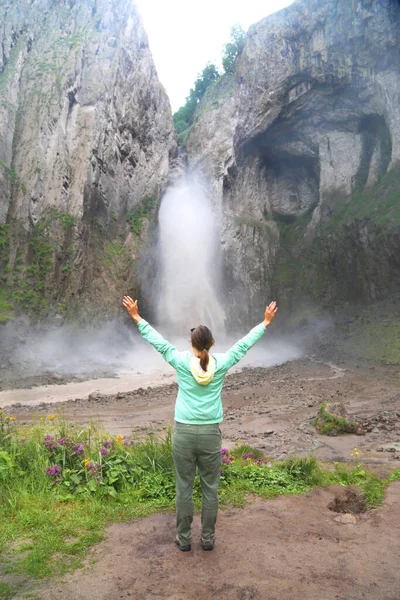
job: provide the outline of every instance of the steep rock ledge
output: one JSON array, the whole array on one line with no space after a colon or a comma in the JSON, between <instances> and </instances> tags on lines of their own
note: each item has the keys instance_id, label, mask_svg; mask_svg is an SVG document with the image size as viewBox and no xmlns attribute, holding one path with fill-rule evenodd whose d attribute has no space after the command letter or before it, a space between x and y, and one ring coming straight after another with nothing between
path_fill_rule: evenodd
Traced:
<instances>
[{"instance_id":1,"label":"steep rock ledge","mask_svg":"<svg viewBox=\"0 0 400 600\"><path fill-rule=\"evenodd\" d=\"M144 30L134 4L120 0L90 0L86 2L71 0L0 1L0 3L0 195L0 261L3 267L2 284L12 302L30 309L37 314L45 314L56 301L60 312L81 309L94 313L112 311L117 299L124 290L137 288L141 281L136 272L136 260L139 248L147 245L151 221L167 178L170 158L175 153L175 138L168 98L158 80Z\"/></svg>"},{"instance_id":2,"label":"steep rock ledge","mask_svg":"<svg viewBox=\"0 0 400 600\"><path fill-rule=\"evenodd\" d=\"M323 306L333 306L343 300L359 301L383 298L399 288L400 214L399 182L400 136L400 4L391 0L299 0L288 8L263 20L251 28L233 78L225 77L206 94L199 108L187 144L190 165L203 171L210 182L216 210L221 222L226 277L225 286L234 318L246 323L271 295L277 294L283 306L291 307L307 300Z\"/></svg>"}]
</instances>

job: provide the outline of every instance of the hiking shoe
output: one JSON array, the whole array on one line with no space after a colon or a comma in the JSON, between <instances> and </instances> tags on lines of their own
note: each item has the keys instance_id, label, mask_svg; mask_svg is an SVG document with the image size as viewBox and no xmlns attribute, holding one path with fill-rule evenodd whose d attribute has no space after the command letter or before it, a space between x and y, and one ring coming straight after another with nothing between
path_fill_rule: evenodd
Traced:
<instances>
[{"instance_id":1,"label":"hiking shoe","mask_svg":"<svg viewBox=\"0 0 400 600\"><path fill-rule=\"evenodd\" d=\"M179 548L180 550L184 552L191 551L191 545L190 543L186 544L182 544L178 536L177 535L175 539L175 543Z\"/></svg>"},{"instance_id":2,"label":"hiking shoe","mask_svg":"<svg viewBox=\"0 0 400 600\"><path fill-rule=\"evenodd\" d=\"M204 551L212 551L214 548L214 541L210 539L206 540L201 539L201 546Z\"/></svg>"}]
</instances>

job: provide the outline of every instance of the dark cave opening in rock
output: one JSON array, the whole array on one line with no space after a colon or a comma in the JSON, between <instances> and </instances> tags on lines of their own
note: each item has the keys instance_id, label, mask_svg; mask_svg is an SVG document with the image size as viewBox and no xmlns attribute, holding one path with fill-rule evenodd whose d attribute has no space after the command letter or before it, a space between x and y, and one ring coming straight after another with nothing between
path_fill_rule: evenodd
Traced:
<instances>
[{"instance_id":1,"label":"dark cave opening in rock","mask_svg":"<svg viewBox=\"0 0 400 600\"><path fill-rule=\"evenodd\" d=\"M241 153L244 161L248 161L252 156L259 164L260 177L266 178L266 187L272 214L277 220L291 220L309 213L319 204L320 170L318 148L309 142L308 138L302 139L288 129L286 124L281 127L277 124L254 138L243 148Z\"/></svg>"}]
</instances>

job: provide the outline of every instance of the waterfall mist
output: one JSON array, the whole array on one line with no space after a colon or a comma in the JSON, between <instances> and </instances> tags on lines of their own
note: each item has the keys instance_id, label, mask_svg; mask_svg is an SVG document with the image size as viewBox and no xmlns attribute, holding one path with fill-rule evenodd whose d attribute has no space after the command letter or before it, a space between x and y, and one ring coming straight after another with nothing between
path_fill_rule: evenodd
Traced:
<instances>
[{"instance_id":1,"label":"waterfall mist","mask_svg":"<svg viewBox=\"0 0 400 600\"><path fill-rule=\"evenodd\" d=\"M159 213L159 238L157 254L152 260L157 261L157 270L160 274L157 283L158 289L153 291L157 329L180 350L190 350L189 334L192 327L202 324L209 326L217 340L213 352L224 352L247 331L242 331L235 336L225 328L225 313L222 303L222 260L219 243L218 219L203 183L192 175L169 187L163 199ZM76 376L81 379L125 373L142 374L168 373L170 369L153 349L141 339L134 325L128 318L121 306L121 315L112 320L107 320L100 327L84 328L74 325L31 327L26 323L18 327L11 323L2 328L0 340L0 390L32 376L55 374L65 377ZM313 337L313 333L287 336L274 334L274 326L246 357L238 366L271 366L303 356L308 337ZM263 314L254 315L254 326L262 320ZM266 298L266 304L273 298Z\"/></svg>"},{"instance_id":2,"label":"waterfall mist","mask_svg":"<svg viewBox=\"0 0 400 600\"><path fill-rule=\"evenodd\" d=\"M191 328L201 324L207 325L214 332L224 332L225 314L220 302L221 265L219 257L217 220L213 212L211 203L201 182L192 175L168 189L162 201L159 213L159 254L161 276L160 289L158 294L157 311L158 322L163 324L166 329L178 334L188 332Z\"/></svg>"}]
</instances>

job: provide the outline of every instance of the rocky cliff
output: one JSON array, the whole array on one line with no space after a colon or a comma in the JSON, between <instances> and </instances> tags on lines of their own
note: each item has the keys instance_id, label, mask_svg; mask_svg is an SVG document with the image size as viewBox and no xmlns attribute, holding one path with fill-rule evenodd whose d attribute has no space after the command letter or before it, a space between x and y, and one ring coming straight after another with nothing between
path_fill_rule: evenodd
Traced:
<instances>
[{"instance_id":1,"label":"rocky cliff","mask_svg":"<svg viewBox=\"0 0 400 600\"><path fill-rule=\"evenodd\" d=\"M22 306L37 314L45 314L57 302L59 312L101 306L103 312L114 306L124 290L135 290L138 282L134 275L139 246L148 244L149 227L167 178L170 156L175 150L175 140L168 98L158 80L144 30L133 3L122 0L0 0L0 262L2 266L0 298L0 321L14 305Z\"/></svg>"},{"instance_id":2,"label":"rocky cliff","mask_svg":"<svg viewBox=\"0 0 400 600\"><path fill-rule=\"evenodd\" d=\"M371 301L384 298L400 287L400 7L395 0L299 0L290 7L261 21L250 29L233 77L225 77L208 91L199 108L187 142L189 163L208 177L221 227L225 269L225 287L235 319L250 321L267 299L277 295L282 306L294 308L311 300L314 305L333 306L345 301Z\"/></svg>"}]
</instances>

